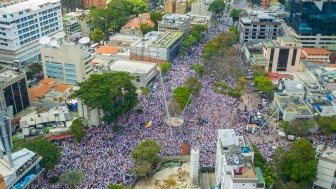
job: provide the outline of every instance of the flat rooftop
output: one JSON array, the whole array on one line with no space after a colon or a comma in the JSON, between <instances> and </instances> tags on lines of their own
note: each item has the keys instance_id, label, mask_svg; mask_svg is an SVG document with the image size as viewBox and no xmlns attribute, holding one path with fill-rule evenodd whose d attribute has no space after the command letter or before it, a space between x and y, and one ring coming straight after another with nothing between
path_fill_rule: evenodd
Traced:
<instances>
[{"instance_id":1,"label":"flat rooftop","mask_svg":"<svg viewBox=\"0 0 336 189\"><path fill-rule=\"evenodd\" d=\"M287 95L288 94L276 94L274 97L275 100L278 105L282 105L281 108L282 110L291 111L296 111L298 115L303 116L313 116L313 115L309 108L300 97Z\"/></svg>"},{"instance_id":2,"label":"flat rooftop","mask_svg":"<svg viewBox=\"0 0 336 189\"><path fill-rule=\"evenodd\" d=\"M22 72L16 72L15 70L11 69L4 68L4 69L0 71L0 86L3 83L7 82L21 75L22 74L24 73Z\"/></svg>"},{"instance_id":3,"label":"flat rooftop","mask_svg":"<svg viewBox=\"0 0 336 189\"><path fill-rule=\"evenodd\" d=\"M26 0L26 1L14 3L14 4L6 6L0 8L0 14L9 14L17 13L21 11L27 11L29 12L38 10L45 6L56 3L60 2L60 0ZM10 18L9 15L8 16L8 18ZM13 2L15 2L14 0Z\"/></svg>"},{"instance_id":4,"label":"flat rooftop","mask_svg":"<svg viewBox=\"0 0 336 189\"><path fill-rule=\"evenodd\" d=\"M319 157L325 158L333 161L336 161L336 148L334 148L330 146L323 145L319 145L316 150L316 151L321 154L320 155Z\"/></svg>"},{"instance_id":5,"label":"flat rooftop","mask_svg":"<svg viewBox=\"0 0 336 189\"><path fill-rule=\"evenodd\" d=\"M147 48L149 47L166 48L170 47L173 43L177 41L183 34L182 32L161 32L153 31L151 32L150 32L145 35L145 39L140 39L132 44L131 47L133 46L138 47L143 47Z\"/></svg>"},{"instance_id":6,"label":"flat rooftop","mask_svg":"<svg viewBox=\"0 0 336 189\"><path fill-rule=\"evenodd\" d=\"M190 20L190 17L185 15L173 14L168 14L163 16L162 21L160 21L159 26L162 25L175 25L177 26L183 24L187 21Z\"/></svg>"},{"instance_id":7,"label":"flat rooftop","mask_svg":"<svg viewBox=\"0 0 336 189\"><path fill-rule=\"evenodd\" d=\"M111 64L110 69L112 71L119 71L128 72L132 74L145 74L149 72L154 68L156 67L156 64L147 62L134 61L126 60L118 60Z\"/></svg>"}]
</instances>

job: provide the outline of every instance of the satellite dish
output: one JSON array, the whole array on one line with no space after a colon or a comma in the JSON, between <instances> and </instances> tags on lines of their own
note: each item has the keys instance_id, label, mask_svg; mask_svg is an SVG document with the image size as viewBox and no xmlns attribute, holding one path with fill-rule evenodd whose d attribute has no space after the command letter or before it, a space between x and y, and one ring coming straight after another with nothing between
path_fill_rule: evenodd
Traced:
<instances>
[{"instance_id":1,"label":"satellite dish","mask_svg":"<svg viewBox=\"0 0 336 189\"><path fill-rule=\"evenodd\" d=\"M296 87L298 89L303 89L304 88L302 84L297 84Z\"/></svg>"},{"instance_id":2,"label":"satellite dish","mask_svg":"<svg viewBox=\"0 0 336 189\"><path fill-rule=\"evenodd\" d=\"M40 37L39 43L43 45L49 44L51 40L50 37L46 36L45 36L41 38Z\"/></svg>"},{"instance_id":3,"label":"satellite dish","mask_svg":"<svg viewBox=\"0 0 336 189\"><path fill-rule=\"evenodd\" d=\"M51 43L50 41L49 46L54 47L58 47L58 44L56 40L51 40Z\"/></svg>"},{"instance_id":4,"label":"satellite dish","mask_svg":"<svg viewBox=\"0 0 336 189\"><path fill-rule=\"evenodd\" d=\"M65 33L63 32L59 32L55 34L54 37L56 39L61 39L65 37Z\"/></svg>"},{"instance_id":5,"label":"satellite dish","mask_svg":"<svg viewBox=\"0 0 336 189\"><path fill-rule=\"evenodd\" d=\"M79 40L78 42L83 45L84 44L88 44L90 42L90 38L88 37L84 37L80 39Z\"/></svg>"}]
</instances>

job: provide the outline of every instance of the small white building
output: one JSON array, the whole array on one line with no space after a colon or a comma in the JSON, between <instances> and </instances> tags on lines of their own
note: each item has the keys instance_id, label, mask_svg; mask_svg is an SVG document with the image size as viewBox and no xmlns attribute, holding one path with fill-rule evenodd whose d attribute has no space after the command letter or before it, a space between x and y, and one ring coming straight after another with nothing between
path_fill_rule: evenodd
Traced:
<instances>
[{"instance_id":1,"label":"small white building","mask_svg":"<svg viewBox=\"0 0 336 189\"><path fill-rule=\"evenodd\" d=\"M157 73L157 64L146 62L133 61L125 60L118 60L113 63L112 63L110 67L110 71L115 72L121 71L122 72L127 72L132 76L134 77L133 83L136 87L141 88L146 87L152 82L155 80Z\"/></svg>"},{"instance_id":2,"label":"small white building","mask_svg":"<svg viewBox=\"0 0 336 189\"><path fill-rule=\"evenodd\" d=\"M326 189L332 189L336 188L336 149L329 146L323 145L319 145L316 150L318 160L317 174L317 178L313 185L316 187L320 187Z\"/></svg>"},{"instance_id":3,"label":"small white building","mask_svg":"<svg viewBox=\"0 0 336 189\"><path fill-rule=\"evenodd\" d=\"M264 179L259 169L255 168L253 164L254 158L254 153L253 148L248 141L247 137L243 136L236 136L234 129L219 129L218 132L217 146L216 161L216 184L217 188L224 189L263 189L265 185Z\"/></svg>"}]
</instances>

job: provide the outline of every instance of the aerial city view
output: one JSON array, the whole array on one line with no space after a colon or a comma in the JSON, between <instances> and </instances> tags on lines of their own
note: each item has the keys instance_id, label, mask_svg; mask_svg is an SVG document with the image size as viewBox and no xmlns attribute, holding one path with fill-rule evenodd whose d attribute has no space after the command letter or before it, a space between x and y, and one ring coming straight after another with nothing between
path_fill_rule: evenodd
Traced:
<instances>
[{"instance_id":1,"label":"aerial city view","mask_svg":"<svg viewBox=\"0 0 336 189\"><path fill-rule=\"evenodd\" d=\"M239 189L336 189L336 0L0 0L0 189Z\"/></svg>"}]
</instances>

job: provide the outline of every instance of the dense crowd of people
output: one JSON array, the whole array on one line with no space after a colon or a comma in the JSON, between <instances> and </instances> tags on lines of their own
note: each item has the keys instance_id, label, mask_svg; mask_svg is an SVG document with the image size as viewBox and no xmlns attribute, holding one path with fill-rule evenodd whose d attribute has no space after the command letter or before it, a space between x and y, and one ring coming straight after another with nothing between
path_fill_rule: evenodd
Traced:
<instances>
[{"instance_id":1,"label":"dense crowd of people","mask_svg":"<svg viewBox=\"0 0 336 189\"><path fill-rule=\"evenodd\" d=\"M217 139L217 130L224 128L234 128L238 134L245 134L245 129L246 119L240 115L238 108L234 104L238 101L234 98L230 97L213 92L212 86L214 81L210 76L205 76L199 79L202 83L203 87L198 95L193 96L191 103L186 109L183 115L185 123L182 127L172 129L173 136L170 133L170 129L164 122L166 115L161 83L157 82L147 96L139 96L138 105L131 111L122 116L119 120L119 124L124 126L122 133L118 134L113 134L111 125L104 125L94 128L88 129L85 138L79 142L75 142L70 139L55 142L61 149L61 161L55 168L37 179L30 188L66 188L61 183L49 184L48 178L54 175L60 175L68 170L77 170L85 174L84 182L80 183L79 188L94 188L96 189L105 188L112 183L128 184L134 180L134 176L131 172L134 163L130 155L131 150L143 139L154 139L159 145L161 150L159 155L165 155L169 156L181 154L181 146L184 141L188 141L191 147L196 147L200 149L200 165L206 167L215 165L215 158ZM168 102L171 99L172 91L178 86L182 85L187 78L196 74L191 68L192 64L202 63L202 49L205 43L227 29L233 22L226 18L222 18L219 25L210 28L200 43L191 49L191 53L187 56L178 56L174 59L171 71L165 76L166 80L164 84L166 90ZM225 80L230 86L235 86L235 78L229 77ZM148 120L156 120L151 127L147 128L145 126ZM200 126L197 120L203 120Z\"/></svg>"}]
</instances>

